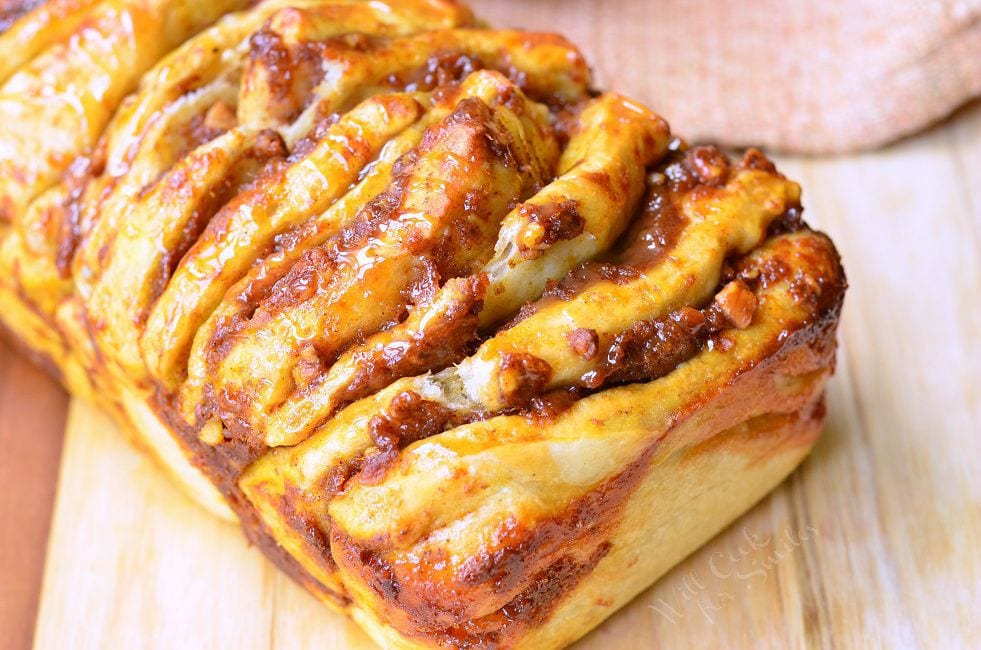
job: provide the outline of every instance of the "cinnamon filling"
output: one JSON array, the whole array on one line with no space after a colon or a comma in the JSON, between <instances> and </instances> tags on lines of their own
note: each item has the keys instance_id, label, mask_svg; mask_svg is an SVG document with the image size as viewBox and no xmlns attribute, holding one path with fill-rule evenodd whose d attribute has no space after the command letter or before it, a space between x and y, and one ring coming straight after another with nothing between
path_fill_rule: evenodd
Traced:
<instances>
[{"instance_id":1,"label":"cinnamon filling","mask_svg":"<svg viewBox=\"0 0 981 650\"><path fill-rule=\"evenodd\" d=\"M15 22L33 10L45 4L47 0L11 0L0 3L0 34L4 33L12 27Z\"/></svg>"}]
</instances>

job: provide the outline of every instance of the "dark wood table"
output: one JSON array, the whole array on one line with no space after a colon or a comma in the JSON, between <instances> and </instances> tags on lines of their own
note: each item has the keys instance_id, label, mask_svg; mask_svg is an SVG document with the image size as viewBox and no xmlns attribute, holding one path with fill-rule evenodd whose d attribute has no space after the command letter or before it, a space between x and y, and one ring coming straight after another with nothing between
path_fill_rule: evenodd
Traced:
<instances>
[{"instance_id":1,"label":"dark wood table","mask_svg":"<svg viewBox=\"0 0 981 650\"><path fill-rule=\"evenodd\" d=\"M30 648L33 634L61 452L68 397L56 382L37 368L0 338L0 487L0 608L0 649Z\"/></svg>"}]
</instances>

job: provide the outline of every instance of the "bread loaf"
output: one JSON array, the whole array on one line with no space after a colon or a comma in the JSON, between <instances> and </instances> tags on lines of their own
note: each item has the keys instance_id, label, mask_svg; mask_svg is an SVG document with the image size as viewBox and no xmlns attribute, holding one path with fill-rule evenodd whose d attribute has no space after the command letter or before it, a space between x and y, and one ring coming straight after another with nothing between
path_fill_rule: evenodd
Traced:
<instances>
[{"instance_id":1,"label":"bread loaf","mask_svg":"<svg viewBox=\"0 0 981 650\"><path fill-rule=\"evenodd\" d=\"M688 146L658 115L618 94L595 90L579 50L558 35L487 29L467 8L447 0L314 1L52 0L3 15L0 57L0 322L74 393L101 404L193 496L220 516L238 520L260 549L331 608L348 613L385 647L562 647L583 635L766 494L800 462L819 435L846 280L832 242L803 222L799 188L757 150L731 159L712 146Z\"/></svg>"}]
</instances>

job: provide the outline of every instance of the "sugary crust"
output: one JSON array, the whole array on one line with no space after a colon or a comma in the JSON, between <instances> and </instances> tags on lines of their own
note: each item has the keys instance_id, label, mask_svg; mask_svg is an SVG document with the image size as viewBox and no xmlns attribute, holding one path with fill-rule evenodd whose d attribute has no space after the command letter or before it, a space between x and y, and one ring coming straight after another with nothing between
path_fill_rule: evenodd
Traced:
<instances>
[{"instance_id":1,"label":"sugary crust","mask_svg":"<svg viewBox=\"0 0 981 650\"><path fill-rule=\"evenodd\" d=\"M780 477L811 448L823 420L823 387L834 363L834 335L843 287L837 259L827 240L815 234L780 236L757 252L757 264L742 270L749 274L786 263L788 277L761 291L760 324L725 334L730 346L726 351L706 350L659 381L607 391L585 399L552 422L523 429L522 423L503 418L492 427L462 427L410 446L380 484L363 487L355 483L331 506L330 550L344 584L361 607L420 643L442 638L463 645L513 645L551 618L552 611L577 593L579 582L621 543L623 513L644 483L655 483L670 496L677 487L659 473L706 456L743 460L742 474L752 475L754 465L782 467ZM647 540L631 536L633 556L656 552ZM647 495L648 516L658 520L663 494ZM823 288L803 299L789 295L806 284ZM424 533L407 529L436 517L442 518ZM720 527L742 510L719 513ZM387 484L398 498L384 497ZM456 506L446 522L448 503Z\"/></svg>"},{"instance_id":2,"label":"sugary crust","mask_svg":"<svg viewBox=\"0 0 981 650\"><path fill-rule=\"evenodd\" d=\"M180 0L55 0L22 14L0 42L0 101L17 109L0 127L0 146L17 154L0 162L0 322L75 393L100 404L196 498L221 516L239 519L252 542L332 608L348 612L384 645L395 647L559 647L581 636L766 493L806 455L824 420L823 387L834 366L835 329L846 286L832 242L801 221L800 189L756 150L733 162L713 147L687 147L658 116L619 95L591 90L588 69L575 47L556 35L479 29L468 9L447 0L372 3L313 0L211 3L205 13ZM56 98L35 116L29 111L39 97Z\"/></svg>"}]
</instances>

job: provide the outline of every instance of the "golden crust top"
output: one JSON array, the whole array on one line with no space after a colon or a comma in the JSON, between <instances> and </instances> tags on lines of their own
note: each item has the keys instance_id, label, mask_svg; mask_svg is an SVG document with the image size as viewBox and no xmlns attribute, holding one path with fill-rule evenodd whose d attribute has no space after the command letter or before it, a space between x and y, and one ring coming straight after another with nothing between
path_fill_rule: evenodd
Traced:
<instances>
[{"instance_id":1,"label":"golden crust top","mask_svg":"<svg viewBox=\"0 0 981 650\"><path fill-rule=\"evenodd\" d=\"M341 607L352 601L409 637L458 644L506 643L537 624L608 553L620 508L647 475L652 460L674 452L698 454L739 431L784 431L791 445L814 439L823 382L833 366L833 332L846 281L832 244L801 222L800 188L753 149L735 163L713 147L687 147L659 116L619 95L594 91L580 52L560 36L481 28L467 9L449 0L316 1L53 0L23 14L0 39L0 305L11 295L23 338L73 376L86 374L98 393L136 395L169 425L183 448L222 490L255 539L320 595ZM747 395L738 406L721 397L731 390Z\"/></svg>"}]
</instances>

